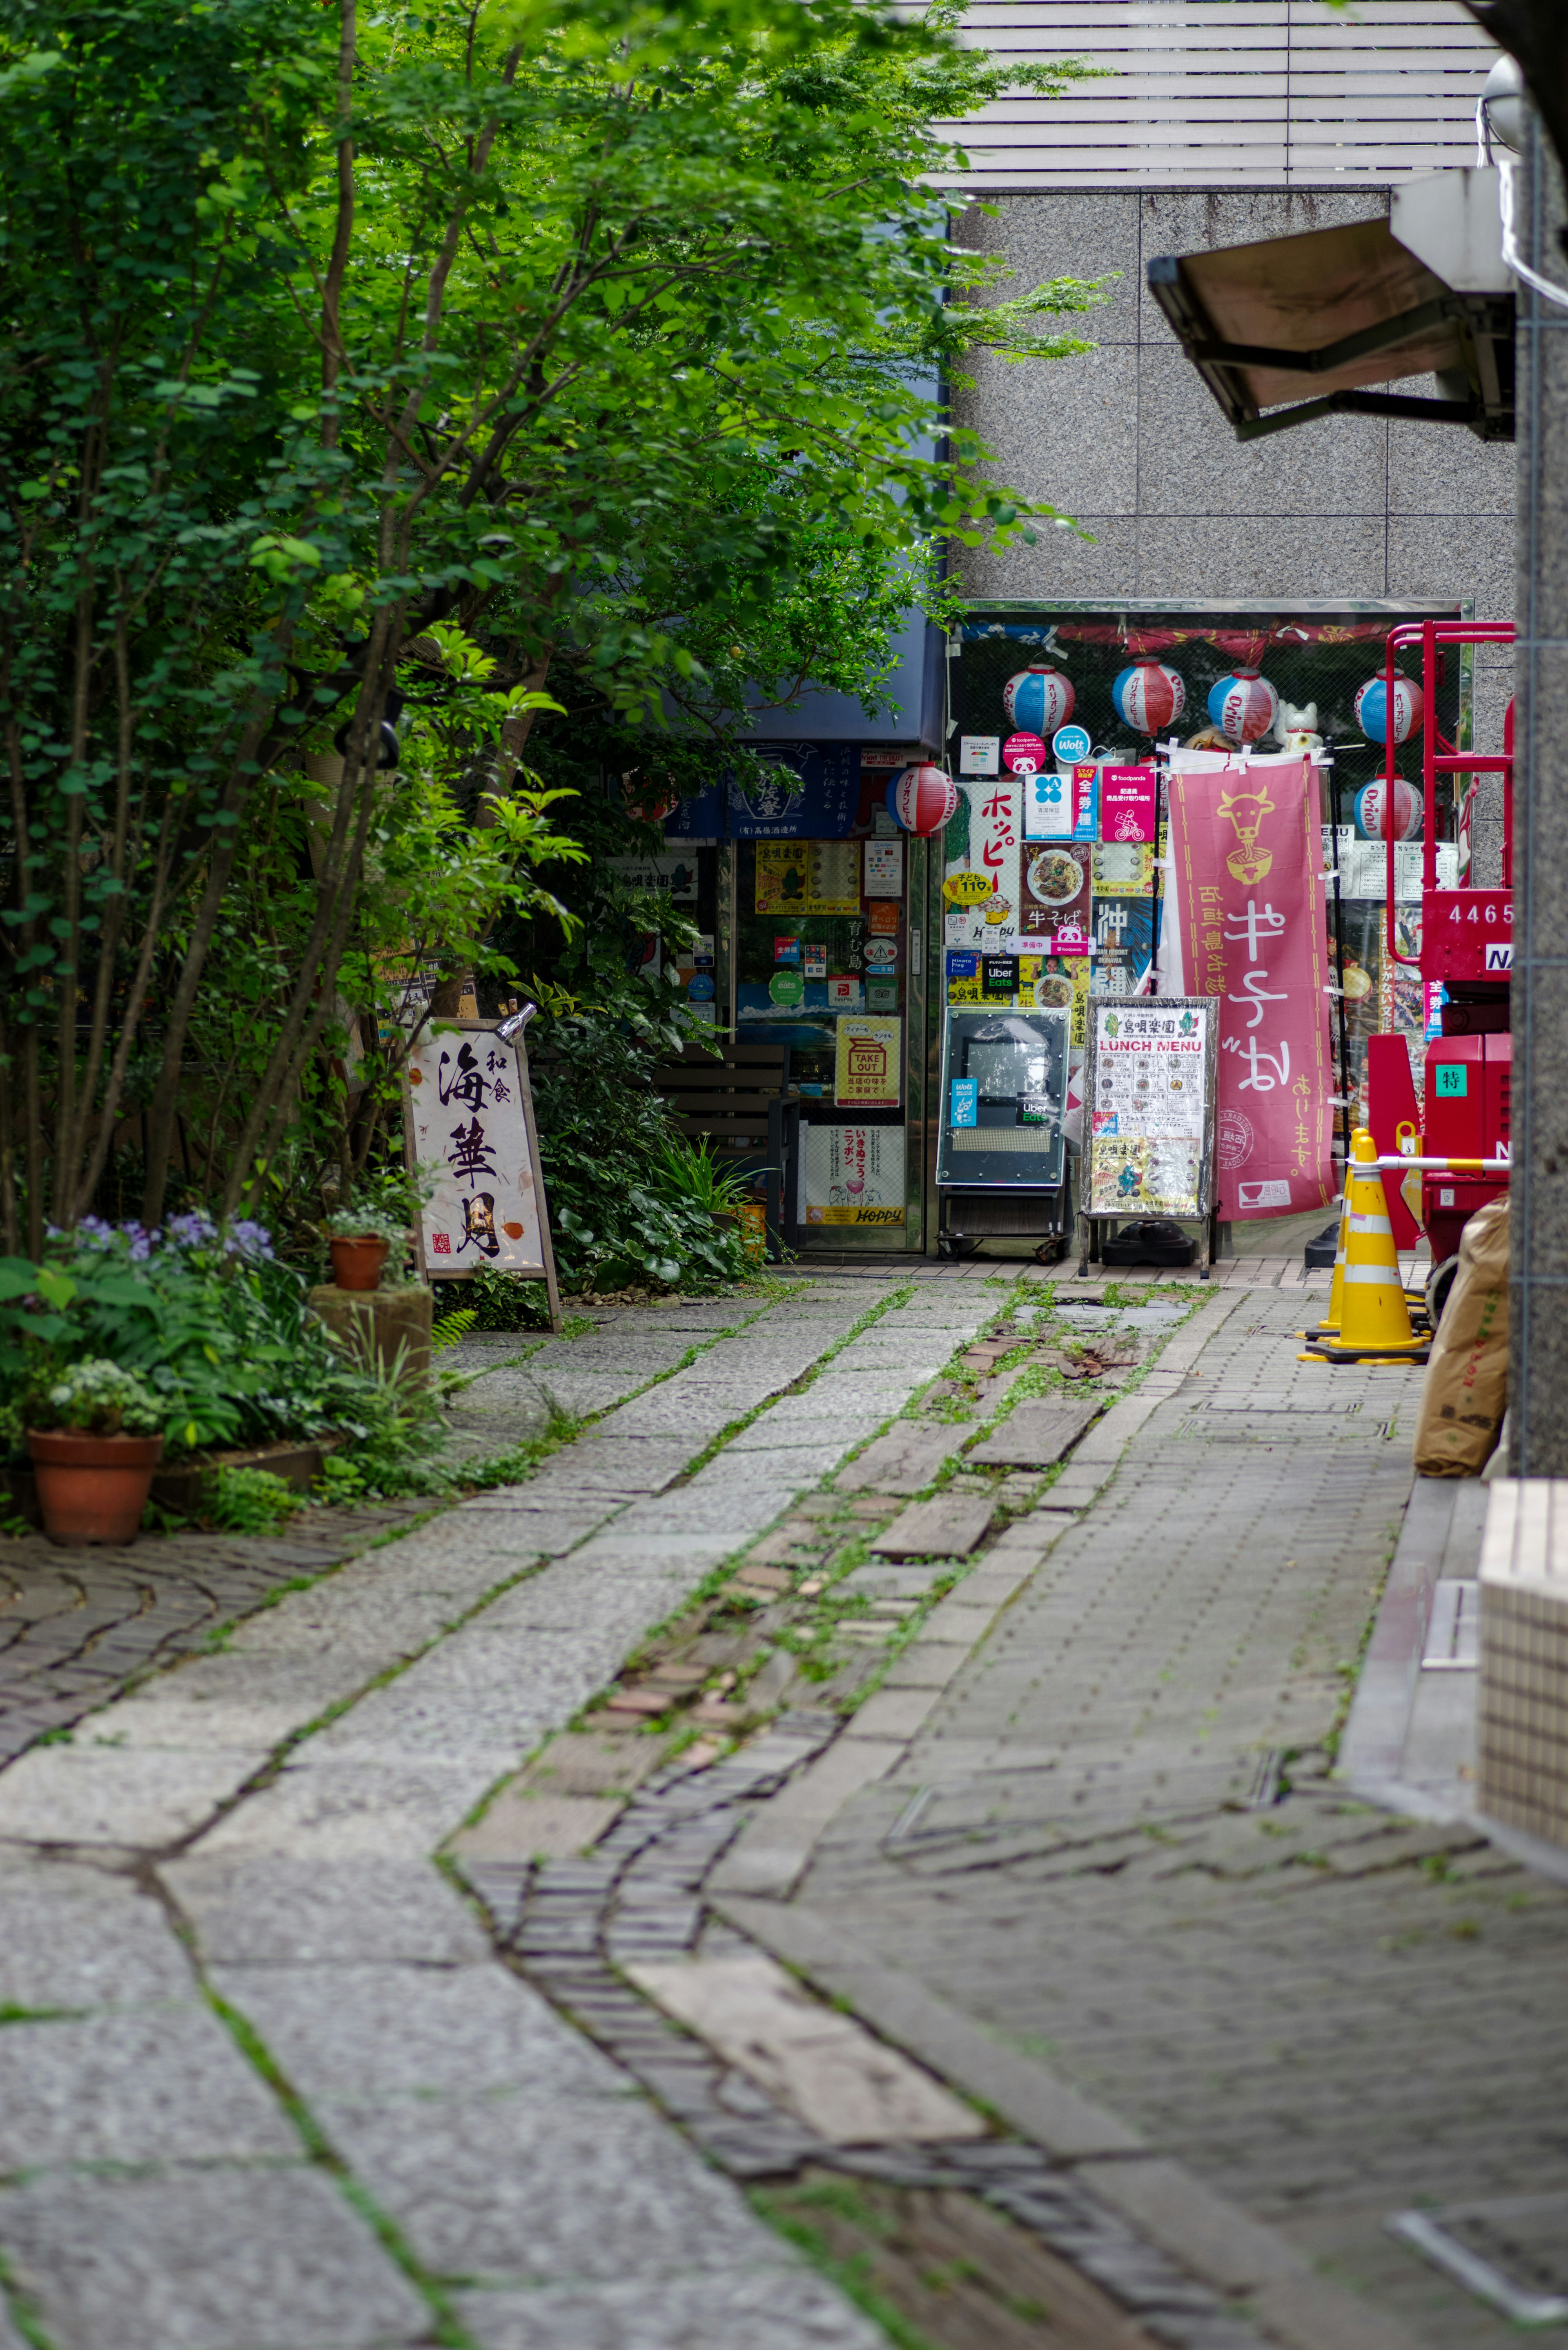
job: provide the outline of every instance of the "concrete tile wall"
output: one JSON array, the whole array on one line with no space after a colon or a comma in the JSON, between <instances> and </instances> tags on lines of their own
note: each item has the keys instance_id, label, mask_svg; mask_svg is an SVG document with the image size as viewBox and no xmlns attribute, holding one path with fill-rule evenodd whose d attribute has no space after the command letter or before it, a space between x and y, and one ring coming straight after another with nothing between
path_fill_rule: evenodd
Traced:
<instances>
[{"instance_id":1,"label":"concrete tile wall","mask_svg":"<svg viewBox=\"0 0 1568 2350\"><path fill-rule=\"evenodd\" d=\"M1203 192L1047 193L994 198L994 214L970 212L959 231L963 244L1005 257L1011 272L997 290L1012 296L1052 277L1114 277L1103 305L1082 322L1099 348L1088 356L1049 363L1013 363L982 353L969 365L974 387L955 396L954 421L975 431L992 452L995 477L1069 515L1088 536L1042 526L1035 544L996 556L967 551L962 574L971 595L1004 598L1473 598L1477 617L1511 619L1514 607L1514 452L1455 428L1365 417L1328 417L1251 445L1238 442L1145 289L1147 262L1155 255L1258 242L1384 213L1386 198L1371 192L1341 197L1263 191ZM1475 657L1474 738L1478 746L1501 749L1502 712L1511 688L1511 654L1501 647ZM1484 784L1475 827L1478 879L1497 879L1501 847L1497 788ZM1436 396L1430 380L1401 388Z\"/></svg>"}]
</instances>

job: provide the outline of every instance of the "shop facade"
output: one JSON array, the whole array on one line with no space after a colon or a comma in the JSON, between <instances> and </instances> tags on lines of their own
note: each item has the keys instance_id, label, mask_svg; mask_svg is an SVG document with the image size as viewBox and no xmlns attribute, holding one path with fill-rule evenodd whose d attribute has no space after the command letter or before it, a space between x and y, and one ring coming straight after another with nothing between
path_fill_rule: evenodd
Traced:
<instances>
[{"instance_id":1,"label":"shop facade","mask_svg":"<svg viewBox=\"0 0 1568 2350\"><path fill-rule=\"evenodd\" d=\"M1158 843L1106 833L1103 772L1158 763L1156 746L1202 733L1214 685L1251 660L1286 713L1331 748L1321 811L1332 947L1334 1127L1340 1139L1363 1106L1367 1038L1402 1033L1417 1066L1432 1015L1418 982L1387 952L1386 860L1355 814L1383 753L1357 721L1355 692L1379 671L1388 628L1427 616L1506 619L1513 612L1514 452L1446 426L1407 419L1336 414L1240 446L1147 291L1155 255L1235 246L1387 213L1393 184L1474 159L1473 106L1496 49L1451 0L1343 17L1286 5L1153 7L1141 0L1038 0L1026 15L980 0L972 27L1002 54L1085 56L1108 71L1064 99L1006 99L962 132L970 164L955 182L985 202L960 223L962 240L1007 256L1006 295L1063 275L1102 279L1105 302L1085 323L1096 349L1067 360L1021 366L979 352L952 412L992 450L995 478L1077 518L1003 551L957 554L969 614L950 640L912 623L889 719L870 723L848 699L814 695L794 710L756 713L772 789L715 789L674 816L708 953L691 979L721 1025L787 1043L804 1134L794 1208L800 1248L935 1253L943 1220L937 1180L944 1022L958 1004L1065 1010L1072 1024L1066 1132L1073 1146L1087 1005L1096 995L1147 987L1164 916ZM1000 758L1011 733L1052 733L1009 715L1006 685L1035 664L1067 679L1096 778L1064 837L1029 839L1021 776ZM1433 716L1446 740L1501 750L1512 652L1494 644L1452 663ZM957 813L932 838L900 836L885 802L889 775L919 758L939 761L961 789ZM1144 733L1117 710L1114 681L1147 651L1180 677L1184 712ZM1485 780L1443 845L1479 884L1501 878L1501 790ZM1401 841L1395 877L1395 948L1413 953L1419 849ZM996 880L987 916L956 901L946 885L977 868ZM970 740L995 748L994 772L965 772ZM1258 753L1294 738L1272 729Z\"/></svg>"},{"instance_id":2,"label":"shop facade","mask_svg":"<svg viewBox=\"0 0 1568 2350\"><path fill-rule=\"evenodd\" d=\"M1318 773L1322 894L1335 1145L1365 1117L1368 1041L1379 1033L1406 1038L1417 1094L1426 1044L1438 1022L1419 979L1388 951L1386 847L1376 829L1385 748L1361 722L1366 691L1381 679L1389 629L1428 618L1470 618L1462 599L1124 600L1117 605L978 601L940 651L938 691L923 723L898 741L763 737L755 746L766 781L722 782L670 815L668 875L702 934L687 982L692 1004L734 1039L782 1048L778 1079L800 1106L786 1214L800 1251L934 1254L950 1233L1045 1242L1079 1201L1083 1068L1093 1005L1151 993L1173 904L1169 861L1158 834L1172 747L1220 734L1210 713L1239 691L1251 698L1250 754L1278 758L1287 744L1312 750ZM1019 1191L1056 1189L1050 1130L1007 1138L1008 1166L985 1159L994 1212L966 1186L967 1217L950 1212L956 1172L943 1085L953 1017L974 1013L1064 1015L1066 1199L1020 1206ZM904 769L932 758L935 740L957 791L953 814L929 837L905 831L888 805L889 786ZM1420 849L1415 834L1396 845L1393 947L1418 951ZM1476 675L1468 655L1451 662L1428 722L1461 746L1471 738ZM1458 794L1439 816L1441 869L1468 877L1475 860L1474 796ZM1081 756L1061 760L1051 747L1063 723L1082 730Z\"/></svg>"}]
</instances>

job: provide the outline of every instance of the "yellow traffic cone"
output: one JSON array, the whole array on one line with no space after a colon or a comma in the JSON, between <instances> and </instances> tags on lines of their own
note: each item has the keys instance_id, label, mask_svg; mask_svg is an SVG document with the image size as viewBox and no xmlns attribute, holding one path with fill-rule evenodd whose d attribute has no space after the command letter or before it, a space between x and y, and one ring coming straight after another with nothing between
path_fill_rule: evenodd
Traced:
<instances>
[{"instance_id":1,"label":"yellow traffic cone","mask_svg":"<svg viewBox=\"0 0 1568 2350\"><path fill-rule=\"evenodd\" d=\"M1345 1262L1342 1276L1340 1330L1337 1337L1324 1336L1312 1343L1311 1352L1329 1362L1368 1360L1425 1362L1430 1343L1414 1337L1396 1253L1386 1197L1376 1164L1377 1151L1370 1132L1361 1129L1353 1134L1345 1191Z\"/></svg>"},{"instance_id":2,"label":"yellow traffic cone","mask_svg":"<svg viewBox=\"0 0 1568 2350\"><path fill-rule=\"evenodd\" d=\"M1339 1335L1342 1323L1343 1277L1346 1256L1346 1235L1348 1213L1348 1180L1341 1201L1341 1210L1327 1312L1319 1323L1296 1334L1308 1341Z\"/></svg>"}]
</instances>

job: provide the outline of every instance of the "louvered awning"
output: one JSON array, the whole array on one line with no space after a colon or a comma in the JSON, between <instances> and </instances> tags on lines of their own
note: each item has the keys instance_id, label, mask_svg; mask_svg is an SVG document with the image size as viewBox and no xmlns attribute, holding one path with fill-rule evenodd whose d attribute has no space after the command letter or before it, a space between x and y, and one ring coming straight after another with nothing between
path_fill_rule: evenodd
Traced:
<instances>
[{"instance_id":1,"label":"louvered awning","mask_svg":"<svg viewBox=\"0 0 1568 2350\"><path fill-rule=\"evenodd\" d=\"M1149 261L1149 291L1241 439L1249 441L1327 413L1359 412L1463 424L1489 442L1512 440L1514 301L1511 291L1455 289L1396 238L1386 219L1371 219L1290 237ZM1437 398L1376 389L1401 379L1436 376Z\"/></svg>"}]
</instances>

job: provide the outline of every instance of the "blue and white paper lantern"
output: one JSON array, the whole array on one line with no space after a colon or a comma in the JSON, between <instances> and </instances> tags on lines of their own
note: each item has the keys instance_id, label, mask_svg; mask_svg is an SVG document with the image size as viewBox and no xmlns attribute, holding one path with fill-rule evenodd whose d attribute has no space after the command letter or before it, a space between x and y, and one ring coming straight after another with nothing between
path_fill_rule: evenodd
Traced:
<instances>
[{"instance_id":1,"label":"blue and white paper lantern","mask_svg":"<svg viewBox=\"0 0 1568 2350\"><path fill-rule=\"evenodd\" d=\"M1354 696L1355 716L1367 740L1385 745L1387 741L1387 690L1385 677L1378 677L1366 681ZM1394 740L1397 745L1407 742L1420 727L1423 712L1423 694L1417 684L1402 675L1396 675L1394 689Z\"/></svg>"},{"instance_id":2,"label":"blue and white paper lantern","mask_svg":"<svg viewBox=\"0 0 1568 2350\"><path fill-rule=\"evenodd\" d=\"M1185 683L1178 671L1154 660L1143 660L1120 671L1112 683L1112 701L1120 719L1135 732L1154 737L1179 720L1185 706Z\"/></svg>"},{"instance_id":3,"label":"blue and white paper lantern","mask_svg":"<svg viewBox=\"0 0 1568 2350\"><path fill-rule=\"evenodd\" d=\"M1242 744L1258 741L1274 726L1279 706L1277 691L1258 671L1242 669L1219 681L1209 693L1207 705L1210 723L1231 741Z\"/></svg>"},{"instance_id":4,"label":"blue and white paper lantern","mask_svg":"<svg viewBox=\"0 0 1568 2350\"><path fill-rule=\"evenodd\" d=\"M1015 728L1048 737L1072 716L1075 697L1073 683L1064 674L1047 665L1036 664L1009 679L1002 691L1005 714Z\"/></svg>"}]
</instances>

